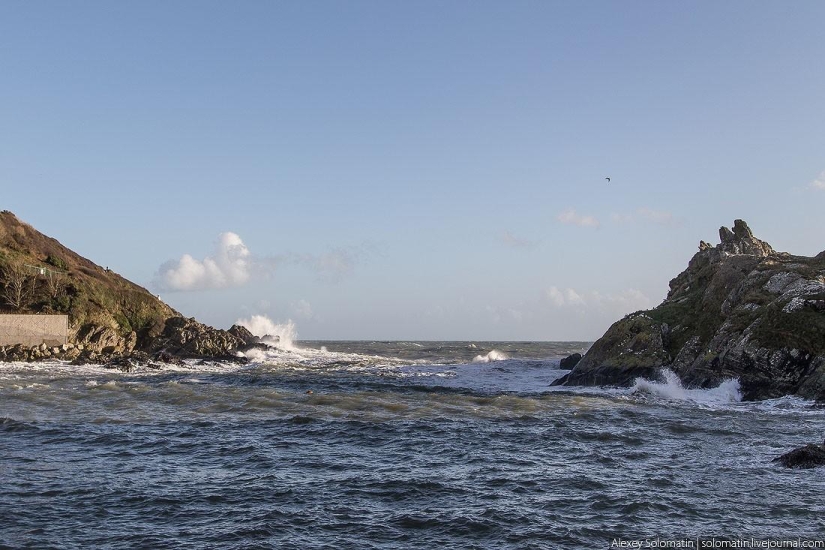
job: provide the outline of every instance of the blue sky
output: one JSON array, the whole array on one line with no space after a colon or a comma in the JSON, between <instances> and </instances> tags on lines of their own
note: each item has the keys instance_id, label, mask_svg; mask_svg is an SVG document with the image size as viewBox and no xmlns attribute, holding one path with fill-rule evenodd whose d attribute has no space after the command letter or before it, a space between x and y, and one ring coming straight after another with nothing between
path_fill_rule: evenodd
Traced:
<instances>
[{"instance_id":1,"label":"blue sky","mask_svg":"<svg viewBox=\"0 0 825 550\"><path fill-rule=\"evenodd\" d=\"M278 322L294 319L301 338L364 339L595 339L620 315L660 303L669 280L686 266L700 239L718 243L717 228L741 217L776 249L810 255L825 249L825 43L822 39L823 2L139 2L19 2L0 3L0 205L82 254L151 289L183 313L221 327L258 313Z\"/></svg>"}]
</instances>

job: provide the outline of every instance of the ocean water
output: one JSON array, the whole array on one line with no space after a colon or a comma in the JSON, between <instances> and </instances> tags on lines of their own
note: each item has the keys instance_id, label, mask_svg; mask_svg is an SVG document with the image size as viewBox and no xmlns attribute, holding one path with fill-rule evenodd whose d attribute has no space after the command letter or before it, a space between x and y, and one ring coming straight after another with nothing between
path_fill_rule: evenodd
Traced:
<instances>
[{"instance_id":1,"label":"ocean water","mask_svg":"<svg viewBox=\"0 0 825 550\"><path fill-rule=\"evenodd\" d=\"M281 348L250 351L251 363L243 366L216 363L121 372L97 366L75 367L59 363L0 364L0 548L355 548L609 548L613 539L695 539L699 537L817 538L825 536L825 469L787 470L771 462L776 455L825 437L825 409L794 397L755 403L741 403L735 379L712 390L686 390L667 372L659 382L640 381L632 388L551 388L561 356L586 349L585 343L405 342L282 342Z\"/></svg>"}]
</instances>

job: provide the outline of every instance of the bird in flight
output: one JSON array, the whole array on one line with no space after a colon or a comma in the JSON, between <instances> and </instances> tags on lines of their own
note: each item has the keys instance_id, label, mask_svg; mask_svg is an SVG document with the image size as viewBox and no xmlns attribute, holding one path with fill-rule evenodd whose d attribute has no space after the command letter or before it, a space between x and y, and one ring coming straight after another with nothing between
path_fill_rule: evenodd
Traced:
<instances>
[{"instance_id":1,"label":"bird in flight","mask_svg":"<svg viewBox=\"0 0 825 550\"><path fill-rule=\"evenodd\" d=\"M606 179L608 183L609 183L611 179L610 177L606 177L605 179Z\"/></svg>"}]
</instances>

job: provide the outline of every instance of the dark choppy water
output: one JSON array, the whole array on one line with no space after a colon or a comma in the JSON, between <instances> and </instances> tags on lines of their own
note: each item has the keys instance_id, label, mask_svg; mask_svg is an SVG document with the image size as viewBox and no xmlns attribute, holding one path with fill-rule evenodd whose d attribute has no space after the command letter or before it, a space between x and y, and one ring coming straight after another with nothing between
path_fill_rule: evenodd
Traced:
<instances>
[{"instance_id":1,"label":"dark choppy water","mask_svg":"<svg viewBox=\"0 0 825 550\"><path fill-rule=\"evenodd\" d=\"M260 352L249 366L215 365L126 373L94 367L0 364L0 546L16 548L608 548L612 537L821 537L825 531L825 469L787 471L769 462L789 448L825 438L825 411L803 401L789 398L760 403L737 403L734 382L712 391L684 391L675 383L640 384L633 389L549 391L559 358L584 346L574 343L315 342L300 349Z\"/></svg>"}]
</instances>

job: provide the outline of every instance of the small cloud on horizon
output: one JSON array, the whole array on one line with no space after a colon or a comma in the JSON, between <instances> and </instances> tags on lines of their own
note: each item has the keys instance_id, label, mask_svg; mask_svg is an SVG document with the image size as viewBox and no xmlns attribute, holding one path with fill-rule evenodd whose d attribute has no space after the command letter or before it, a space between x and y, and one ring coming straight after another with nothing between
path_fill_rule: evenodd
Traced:
<instances>
[{"instance_id":1,"label":"small cloud on horizon","mask_svg":"<svg viewBox=\"0 0 825 550\"><path fill-rule=\"evenodd\" d=\"M812 189L820 191L825 191L825 171L822 171L817 178L810 183L809 186Z\"/></svg>"},{"instance_id":2,"label":"small cloud on horizon","mask_svg":"<svg viewBox=\"0 0 825 550\"><path fill-rule=\"evenodd\" d=\"M561 289L555 286L551 286L544 292L547 298L556 308L589 308L604 309L617 312L619 314L624 314L653 307L652 301L641 291L631 288L624 290L617 294L603 294L597 291L583 292L571 288Z\"/></svg>"},{"instance_id":3,"label":"small cloud on horizon","mask_svg":"<svg viewBox=\"0 0 825 550\"><path fill-rule=\"evenodd\" d=\"M561 290L555 286L551 286L546 292L547 296L554 305L558 307L569 305L584 305L584 301L580 295L574 289L570 288L563 290Z\"/></svg>"},{"instance_id":4,"label":"small cloud on horizon","mask_svg":"<svg viewBox=\"0 0 825 550\"><path fill-rule=\"evenodd\" d=\"M671 212L654 210L646 207L642 207L637 210L637 213L642 219L661 225L671 226L677 224L677 220Z\"/></svg>"},{"instance_id":5,"label":"small cloud on horizon","mask_svg":"<svg viewBox=\"0 0 825 550\"><path fill-rule=\"evenodd\" d=\"M291 303L291 308L293 313L299 318L306 319L306 320L314 318L314 312L311 305L306 299L301 299L296 302Z\"/></svg>"},{"instance_id":6,"label":"small cloud on horizon","mask_svg":"<svg viewBox=\"0 0 825 550\"><path fill-rule=\"evenodd\" d=\"M651 209L646 207L642 207L630 214L613 213L610 217L611 221L617 224L623 224L632 223L638 220L657 224L657 225L674 227L679 225L683 222L672 213L667 211L662 211Z\"/></svg>"},{"instance_id":7,"label":"small cloud on horizon","mask_svg":"<svg viewBox=\"0 0 825 550\"><path fill-rule=\"evenodd\" d=\"M520 237L514 235L509 231L505 231L502 235L500 239L501 243L511 248L531 248L536 246L537 242L532 240Z\"/></svg>"},{"instance_id":8,"label":"small cloud on horizon","mask_svg":"<svg viewBox=\"0 0 825 550\"><path fill-rule=\"evenodd\" d=\"M180 292L230 288L245 285L252 279L253 273L256 278L269 278L282 266L299 266L314 272L320 281L336 283L350 275L356 266L368 256L381 253L375 245L365 244L361 246L337 247L320 254L304 253L292 253L263 257L253 255L236 233L226 232L220 234L211 254L200 261L189 254L183 254L179 260L170 260L160 266L151 284L153 288L161 291Z\"/></svg>"},{"instance_id":9,"label":"small cloud on horizon","mask_svg":"<svg viewBox=\"0 0 825 550\"><path fill-rule=\"evenodd\" d=\"M303 267L315 273L317 279L324 282L337 283L353 273L356 266L375 253L374 249L367 245L359 246L335 247L321 254L301 253L289 253L268 258L266 262L275 265L294 265Z\"/></svg>"},{"instance_id":10,"label":"small cloud on horizon","mask_svg":"<svg viewBox=\"0 0 825 550\"><path fill-rule=\"evenodd\" d=\"M566 225L573 225L581 227L587 227L600 228L600 223L593 215L581 215L577 214L576 210L572 208L569 208L557 215L557 220Z\"/></svg>"}]
</instances>

